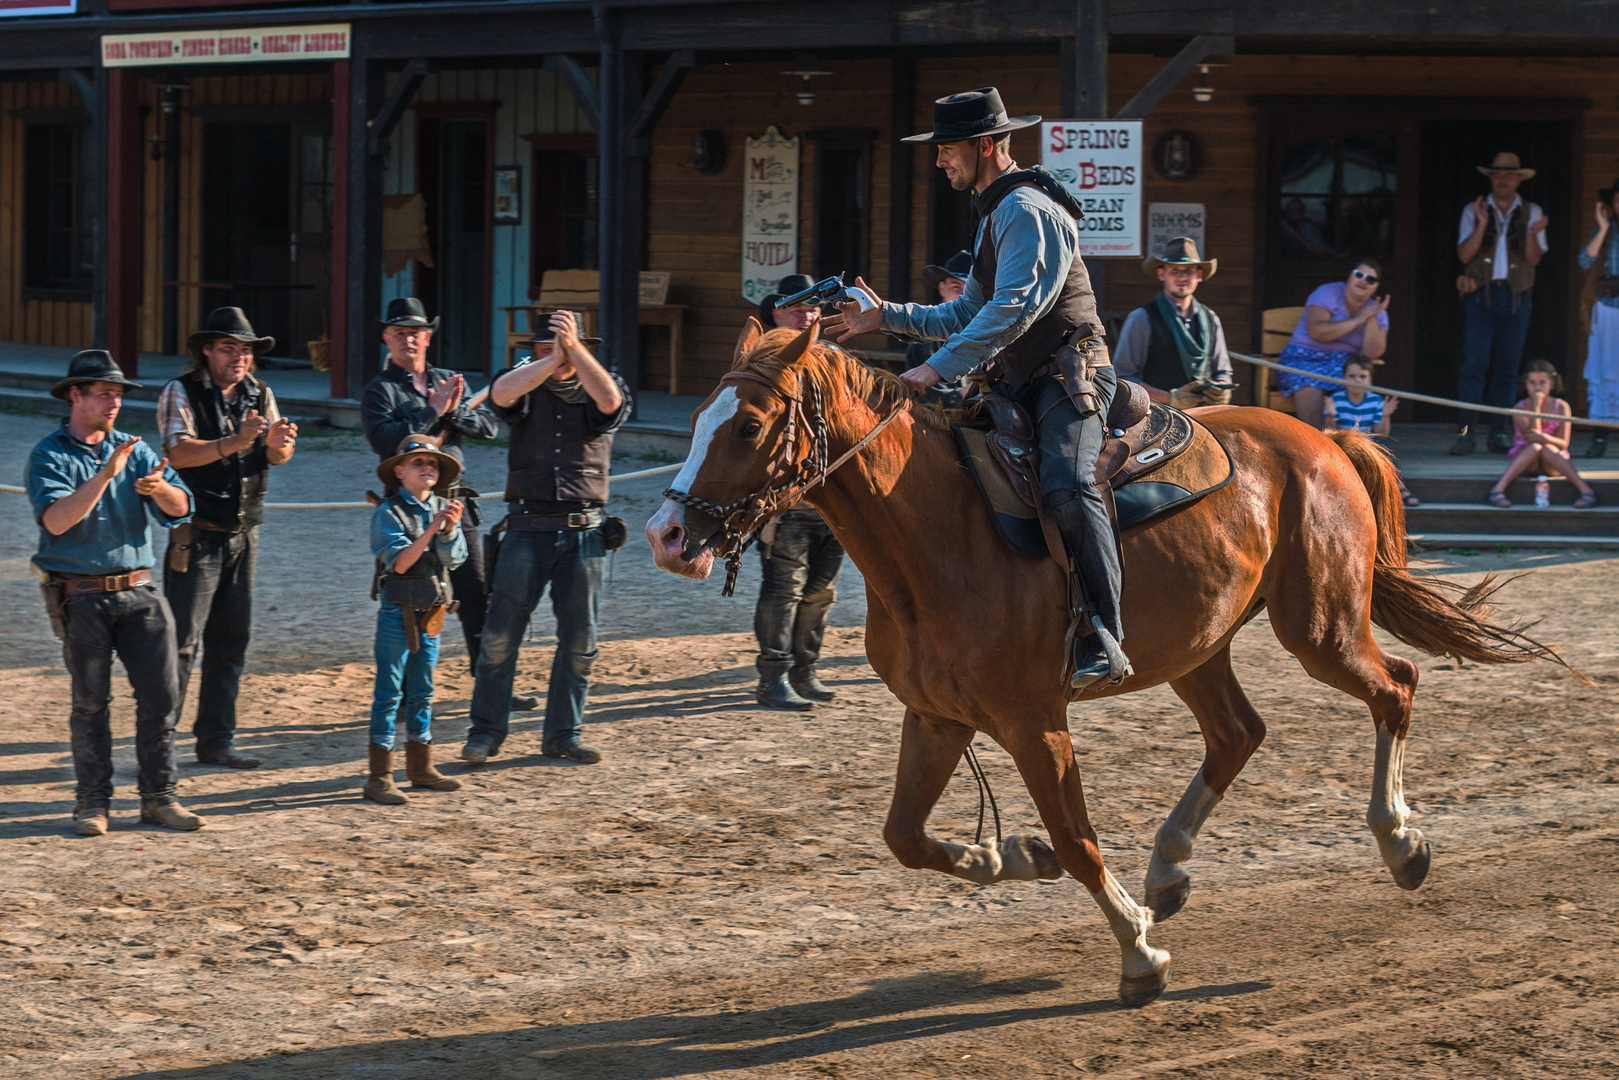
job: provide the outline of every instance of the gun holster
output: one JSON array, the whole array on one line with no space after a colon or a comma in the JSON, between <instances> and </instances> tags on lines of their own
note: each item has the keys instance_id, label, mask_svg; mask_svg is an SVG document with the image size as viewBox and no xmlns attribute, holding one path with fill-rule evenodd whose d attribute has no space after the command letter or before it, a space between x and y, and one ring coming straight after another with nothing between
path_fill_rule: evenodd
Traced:
<instances>
[{"instance_id":1,"label":"gun holster","mask_svg":"<svg viewBox=\"0 0 1619 1080\"><path fill-rule=\"evenodd\" d=\"M1094 414L1101 410L1101 399L1093 381L1095 371L1112 363L1106 348L1098 337L1090 336L1078 341L1072 341L1059 349L1053 358L1057 367L1057 373L1068 396L1082 417Z\"/></svg>"},{"instance_id":2,"label":"gun holster","mask_svg":"<svg viewBox=\"0 0 1619 1080\"><path fill-rule=\"evenodd\" d=\"M484 591L486 596L492 594L496 577L496 569L508 519L504 518L482 535L484 562Z\"/></svg>"},{"instance_id":3,"label":"gun holster","mask_svg":"<svg viewBox=\"0 0 1619 1080\"><path fill-rule=\"evenodd\" d=\"M66 641L65 612L65 594L61 583L53 582L41 582L40 588L49 622L53 633L58 640Z\"/></svg>"},{"instance_id":4,"label":"gun holster","mask_svg":"<svg viewBox=\"0 0 1619 1080\"><path fill-rule=\"evenodd\" d=\"M195 544L196 527L193 522L188 521L173 527L169 533L169 544L166 557L166 566L168 571L181 574L188 573Z\"/></svg>"}]
</instances>

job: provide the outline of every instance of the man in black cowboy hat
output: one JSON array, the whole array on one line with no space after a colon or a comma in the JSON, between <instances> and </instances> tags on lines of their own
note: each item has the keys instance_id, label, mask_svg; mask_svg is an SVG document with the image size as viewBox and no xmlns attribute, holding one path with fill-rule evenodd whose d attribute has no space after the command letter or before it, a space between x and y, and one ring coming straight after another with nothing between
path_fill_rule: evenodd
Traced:
<instances>
[{"instance_id":1,"label":"man in black cowboy hat","mask_svg":"<svg viewBox=\"0 0 1619 1080\"><path fill-rule=\"evenodd\" d=\"M840 340L878 329L899 336L944 342L927 362L904 372L900 378L916 393L985 365L991 391L1015 399L1038 425L1041 454L1040 480L1044 506L1060 531L1075 568L1075 586L1091 614L1077 623L1070 681L1076 689L1106 676L1119 681L1130 671L1115 643L1122 638L1119 604L1121 573L1109 516L1094 480L1095 464L1105 436L1104 421L1116 385L1089 276L1078 252L1080 203L1042 168L1020 169L1010 155L1010 132L1039 123L1040 116L1009 117L995 87L944 97L934 103L934 131L904 140L937 146L937 163L956 190L971 191L981 220L967 291L953 302L936 305L883 304L863 314L847 303L825 326L845 330ZM878 296L862 281L858 282L875 301Z\"/></svg>"},{"instance_id":2,"label":"man in black cowboy hat","mask_svg":"<svg viewBox=\"0 0 1619 1080\"><path fill-rule=\"evenodd\" d=\"M201 677L194 729L198 762L243 769L257 767L261 762L234 749L237 694L251 632L251 606L258 537L270 467L286 463L294 453L297 428L279 414L273 391L254 376L255 357L273 348L275 339L258 336L240 308L217 308L188 342L193 360L181 376L165 385L158 403L158 426L168 457L196 496L196 511L191 521L171 531L163 587L174 614L177 634L181 709L199 644L202 650Z\"/></svg>"},{"instance_id":3,"label":"man in black cowboy hat","mask_svg":"<svg viewBox=\"0 0 1619 1080\"><path fill-rule=\"evenodd\" d=\"M941 264L926 264L922 270L922 281L929 299L936 295L939 303L948 303L957 299L965 292L967 280L971 276L972 257L970 252L962 250L949 257ZM938 341L911 341L905 349L906 369L913 369L923 364L935 354L942 343Z\"/></svg>"},{"instance_id":4,"label":"man in black cowboy hat","mask_svg":"<svg viewBox=\"0 0 1619 1080\"><path fill-rule=\"evenodd\" d=\"M61 640L72 687L71 736L76 782L75 832L89 837L107 832L114 773L109 712L113 655L122 660L135 697L135 746L142 821L182 830L201 828L203 820L178 804L173 737L180 699L173 619L168 603L151 582L154 559L148 517L170 528L192 514L192 497L180 478L148 443L114 428L125 390L139 386L124 376L107 351L85 350L71 358L67 376L52 387L52 395L69 403L70 414L58 430L37 442L28 461L27 489L40 530L33 569L42 582L53 629Z\"/></svg>"},{"instance_id":5,"label":"man in black cowboy hat","mask_svg":"<svg viewBox=\"0 0 1619 1080\"><path fill-rule=\"evenodd\" d=\"M574 314L558 310L530 341L533 358L498 374L491 386L491 406L510 427L509 472L504 493L509 507L498 557L491 571L490 604L470 711L471 725L462 758L478 765L497 754L509 731L510 697L520 646L534 608L549 585L556 622L557 645L551 669L542 746L544 755L590 764L600 760L600 752L581 741L582 717L596 653L596 623L606 559L605 513L613 434L631 412L629 389L619 377L602 366L586 345L599 339L580 339Z\"/></svg>"},{"instance_id":6,"label":"man in black cowboy hat","mask_svg":"<svg viewBox=\"0 0 1619 1080\"><path fill-rule=\"evenodd\" d=\"M440 320L427 318L421 300L409 297L392 300L380 324L382 339L389 352L389 364L365 386L362 398L362 423L369 444L381 460L392 456L405 437L414 434L442 435L442 450L464 465L464 439L492 440L498 432L494 416L483 405L473 406L466 399L463 375L428 365L427 352ZM466 505L462 526L470 556L451 573L458 613L472 669L476 670L487 607L486 586L479 529L481 518L476 498L468 487L450 493ZM537 706L537 699L523 698L514 704L526 709Z\"/></svg>"},{"instance_id":7,"label":"man in black cowboy hat","mask_svg":"<svg viewBox=\"0 0 1619 1080\"><path fill-rule=\"evenodd\" d=\"M1143 273L1160 281L1163 289L1154 300L1132 311L1122 327L1113 360L1120 378L1142 384L1152 398L1181 408L1229 404L1233 374L1222 325L1217 314L1194 298L1198 286L1217 271L1217 259L1202 260L1192 238L1179 237L1168 240L1162 253L1148 258L1143 264Z\"/></svg>"},{"instance_id":8,"label":"man in black cowboy hat","mask_svg":"<svg viewBox=\"0 0 1619 1080\"><path fill-rule=\"evenodd\" d=\"M808 275L794 274L780 279L775 291L765 296L760 302L757 315L764 328L786 328L802 331L821 317L821 307L814 304L798 304L778 310L775 306L776 302L786 296L790 296L811 288L815 282Z\"/></svg>"}]
</instances>

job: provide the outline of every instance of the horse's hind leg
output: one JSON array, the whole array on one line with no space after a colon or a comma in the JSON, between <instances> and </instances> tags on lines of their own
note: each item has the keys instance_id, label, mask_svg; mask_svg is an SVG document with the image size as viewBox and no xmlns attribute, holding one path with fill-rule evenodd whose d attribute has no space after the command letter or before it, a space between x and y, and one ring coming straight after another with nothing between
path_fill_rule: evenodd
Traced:
<instances>
[{"instance_id":1,"label":"horse's hind leg","mask_svg":"<svg viewBox=\"0 0 1619 1080\"><path fill-rule=\"evenodd\" d=\"M1190 875L1183 865L1190 857L1199 831L1241 769L1264 739L1265 725L1243 692L1232 671L1229 645L1194 671L1170 683L1173 690L1196 716L1207 746L1203 763L1182 797L1158 831L1145 882L1144 900L1158 922L1168 919L1183 907L1190 893Z\"/></svg>"},{"instance_id":2,"label":"horse's hind leg","mask_svg":"<svg viewBox=\"0 0 1619 1080\"><path fill-rule=\"evenodd\" d=\"M1089 821L1082 786L1064 713L1059 711L1051 725L1009 725L1007 745L1047 827L1060 864L1087 888L1103 913L1121 949L1122 965L1120 996L1127 1005L1142 1005L1157 998L1169 984L1170 954L1147 944L1146 935L1152 921L1151 914L1136 904L1103 864L1095 832Z\"/></svg>"},{"instance_id":3,"label":"horse's hind leg","mask_svg":"<svg viewBox=\"0 0 1619 1080\"><path fill-rule=\"evenodd\" d=\"M1363 606L1352 604L1333 605L1336 617L1324 611L1289 616L1287 605L1273 600L1270 606L1273 627L1282 645L1295 655L1311 677L1364 701L1373 715L1377 736L1372 792L1366 818L1386 864L1399 887L1412 891L1421 885L1430 868L1431 850L1419 830L1407 826L1410 811L1403 797L1403 757L1418 674L1414 663L1383 651L1373 639Z\"/></svg>"},{"instance_id":4,"label":"horse's hind leg","mask_svg":"<svg viewBox=\"0 0 1619 1080\"><path fill-rule=\"evenodd\" d=\"M906 709L894 795L884 830L884 839L895 857L908 868L934 870L984 885L1003 880L1055 879L1063 872L1048 845L1031 835L1008 836L997 846L986 843L963 845L935 840L925 832L927 819L977 731L957 722L927 717Z\"/></svg>"}]
</instances>

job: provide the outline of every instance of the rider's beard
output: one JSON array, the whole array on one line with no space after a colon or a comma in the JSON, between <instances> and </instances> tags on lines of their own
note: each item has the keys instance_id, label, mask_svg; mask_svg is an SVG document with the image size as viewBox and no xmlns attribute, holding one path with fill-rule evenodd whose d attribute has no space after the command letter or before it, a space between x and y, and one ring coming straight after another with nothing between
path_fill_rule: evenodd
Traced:
<instances>
[{"instance_id":1,"label":"rider's beard","mask_svg":"<svg viewBox=\"0 0 1619 1080\"><path fill-rule=\"evenodd\" d=\"M970 178L965 178L959 174L950 180L953 190L960 191L968 191L976 189L982 159L975 153L973 157L974 167Z\"/></svg>"}]
</instances>

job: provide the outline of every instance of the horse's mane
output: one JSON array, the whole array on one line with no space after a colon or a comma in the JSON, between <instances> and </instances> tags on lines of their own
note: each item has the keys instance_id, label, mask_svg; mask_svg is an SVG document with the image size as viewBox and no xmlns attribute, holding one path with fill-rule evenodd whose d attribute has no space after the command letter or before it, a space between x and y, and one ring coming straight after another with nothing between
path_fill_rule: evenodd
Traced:
<instances>
[{"instance_id":1,"label":"horse's mane","mask_svg":"<svg viewBox=\"0 0 1619 1080\"><path fill-rule=\"evenodd\" d=\"M783 384L789 371L794 370L794 378L808 378L819 387L829 423L835 424L854 413L856 404L863 404L881 417L897 409L908 409L919 422L941 430L947 430L950 424L943 411L935 406L915 401L897 376L885 370L875 368L833 344L817 340L803 357L792 366L784 362L781 354L797 335L796 331L779 328L765 333L746 354L737 359L731 370L748 370ZM852 432L857 438L864 432Z\"/></svg>"}]
</instances>

